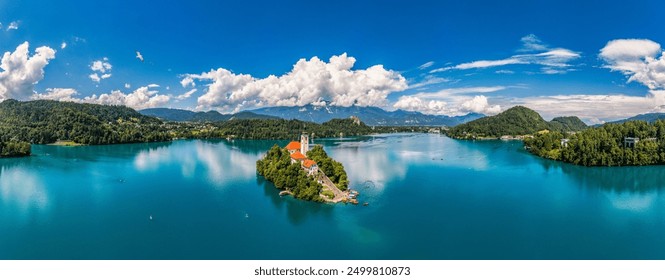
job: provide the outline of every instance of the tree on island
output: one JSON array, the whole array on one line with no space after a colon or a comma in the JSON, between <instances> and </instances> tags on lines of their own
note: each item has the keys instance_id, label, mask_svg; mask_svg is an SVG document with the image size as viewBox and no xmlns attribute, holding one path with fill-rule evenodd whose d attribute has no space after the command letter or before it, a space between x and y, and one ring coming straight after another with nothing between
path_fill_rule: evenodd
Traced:
<instances>
[{"instance_id":1,"label":"tree on island","mask_svg":"<svg viewBox=\"0 0 665 280\"><path fill-rule=\"evenodd\" d=\"M295 198L320 202L324 202L319 193L321 192L322 186L316 181L314 177L308 176L300 166L300 163L291 163L290 155L288 151L279 147L278 145L274 145L268 152L264 158L257 161L256 165L258 174L265 177L269 181L273 183L278 189L285 189L291 192Z\"/></svg>"},{"instance_id":2,"label":"tree on island","mask_svg":"<svg viewBox=\"0 0 665 280\"><path fill-rule=\"evenodd\" d=\"M329 157L321 145L315 145L312 149L307 152L307 157L317 162L320 170L329 177L329 178L339 189L343 191L347 189L349 184L346 172L342 164L336 161Z\"/></svg>"}]
</instances>

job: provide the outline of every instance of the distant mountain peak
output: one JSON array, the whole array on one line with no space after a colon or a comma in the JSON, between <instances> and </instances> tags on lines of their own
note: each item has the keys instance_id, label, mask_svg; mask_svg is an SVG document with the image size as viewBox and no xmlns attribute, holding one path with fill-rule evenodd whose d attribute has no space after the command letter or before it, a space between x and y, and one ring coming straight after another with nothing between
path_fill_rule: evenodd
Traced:
<instances>
[{"instance_id":1,"label":"distant mountain peak","mask_svg":"<svg viewBox=\"0 0 665 280\"><path fill-rule=\"evenodd\" d=\"M354 105L348 107L324 105L310 105L301 106L286 106L268 107L241 112L234 114L222 114L216 111L196 112L180 109L154 108L138 111L145 115L157 117L164 120L173 121L224 121L232 119L261 119L270 118L295 119L320 123L335 119L345 119L350 118L356 122L360 122L370 125L395 125L450 126L450 127L483 117L483 115L475 113L470 113L466 115L453 117L449 116L429 115L418 112L400 110L392 111L387 111L377 107L363 107Z\"/></svg>"},{"instance_id":2,"label":"distant mountain peak","mask_svg":"<svg viewBox=\"0 0 665 280\"><path fill-rule=\"evenodd\" d=\"M144 115L156 117L168 121L177 121L181 122L185 121L196 122L210 122L225 121L235 119L277 119L277 117L270 116L253 113L254 112L244 111L233 114L222 114L217 111L212 110L205 112L197 112L181 109L159 108L150 108L141 110L138 112Z\"/></svg>"},{"instance_id":3,"label":"distant mountain peak","mask_svg":"<svg viewBox=\"0 0 665 280\"><path fill-rule=\"evenodd\" d=\"M269 115L285 119L295 119L322 123L336 118L341 119L349 118L354 115L368 125L397 125L395 126L408 125L437 126L453 126L473 120L481 117L484 115L473 113L457 117L434 115L429 115L418 112L399 110L393 111L389 111L376 107L366 107L353 105L346 107L330 105L309 105L300 106L284 106L270 107L255 109L250 111L258 114Z\"/></svg>"},{"instance_id":4,"label":"distant mountain peak","mask_svg":"<svg viewBox=\"0 0 665 280\"><path fill-rule=\"evenodd\" d=\"M623 123L629 121L645 121L650 123L655 121L658 120L665 119L665 113L645 113L643 114L639 114L635 116L628 118L620 120L609 122L607 123Z\"/></svg>"}]
</instances>

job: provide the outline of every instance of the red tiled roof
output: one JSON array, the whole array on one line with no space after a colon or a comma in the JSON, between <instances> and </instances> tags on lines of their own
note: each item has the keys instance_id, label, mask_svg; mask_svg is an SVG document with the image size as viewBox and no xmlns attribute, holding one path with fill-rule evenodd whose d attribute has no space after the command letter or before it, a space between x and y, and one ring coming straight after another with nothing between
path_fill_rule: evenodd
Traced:
<instances>
[{"instance_id":1,"label":"red tiled roof","mask_svg":"<svg viewBox=\"0 0 665 280\"><path fill-rule=\"evenodd\" d=\"M303 163L304 167L309 168L313 165L316 165L316 162L312 160L308 159L306 161L305 159Z\"/></svg>"},{"instance_id":2,"label":"red tiled roof","mask_svg":"<svg viewBox=\"0 0 665 280\"><path fill-rule=\"evenodd\" d=\"M291 158L297 160L302 160L306 159L306 156L305 156L301 153L298 151L297 151L292 154L291 153Z\"/></svg>"},{"instance_id":3,"label":"red tiled roof","mask_svg":"<svg viewBox=\"0 0 665 280\"><path fill-rule=\"evenodd\" d=\"M287 151L288 150L299 150L301 148L300 143L301 142L293 141L286 146Z\"/></svg>"}]
</instances>

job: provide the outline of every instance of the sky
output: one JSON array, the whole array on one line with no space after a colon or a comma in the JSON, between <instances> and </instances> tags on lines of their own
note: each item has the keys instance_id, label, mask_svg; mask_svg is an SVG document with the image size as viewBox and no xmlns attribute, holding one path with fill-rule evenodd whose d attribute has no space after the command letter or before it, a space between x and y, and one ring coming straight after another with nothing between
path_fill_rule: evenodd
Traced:
<instances>
[{"instance_id":1,"label":"sky","mask_svg":"<svg viewBox=\"0 0 665 280\"><path fill-rule=\"evenodd\" d=\"M664 3L659 1L345 1L81 1L0 0L0 100L11 99L25 100L44 99L127 106L137 109L163 107L227 113L263 107L304 105L375 106L390 110L400 109L439 115L462 115L473 112L494 115L513 106L522 105L536 110L547 119L557 116L577 115L590 125L650 112L665 112L665 30Z\"/></svg>"}]
</instances>

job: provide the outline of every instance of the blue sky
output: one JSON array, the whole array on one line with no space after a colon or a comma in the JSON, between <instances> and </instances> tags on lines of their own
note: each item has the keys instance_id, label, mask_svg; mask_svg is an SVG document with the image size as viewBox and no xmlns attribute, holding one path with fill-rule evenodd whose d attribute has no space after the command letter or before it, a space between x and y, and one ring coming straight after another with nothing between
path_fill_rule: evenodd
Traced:
<instances>
[{"instance_id":1,"label":"blue sky","mask_svg":"<svg viewBox=\"0 0 665 280\"><path fill-rule=\"evenodd\" d=\"M0 72L0 99L12 98L26 100L42 98L129 106L134 108L167 107L229 112L265 106L317 104L377 106L390 110L403 109L435 114L457 115L473 112L495 114L514 105L527 105L549 118L559 115L578 115L591 124L641 113L661 111L665 106L665 61L660 44L665 44L664 20L660 15L665 6L658 1L611 2L607 1L497 1L333 1L324 4L305 1L169 1L165 3L124 1L0 1L0 50L7 57ZM141 53L143 61L137 58L137 51Z\"/></svg>"}]
</instances>

